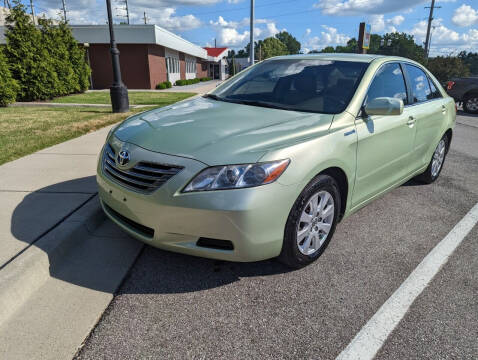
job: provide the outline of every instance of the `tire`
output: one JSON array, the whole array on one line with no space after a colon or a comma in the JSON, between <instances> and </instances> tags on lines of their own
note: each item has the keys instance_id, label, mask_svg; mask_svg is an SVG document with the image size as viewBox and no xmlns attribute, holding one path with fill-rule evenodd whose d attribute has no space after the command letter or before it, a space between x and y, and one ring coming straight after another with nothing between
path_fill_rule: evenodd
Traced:
<instances>
[{"instance_id":1,"label":"tire","mask_svg":"<svg viewBox=\"0 0 478 360\"><path fill-rule=\"evenodd\" d=\"M424 173L423 173L417 177L417 181L418 180L427 184L433 183L439 176L443 167L448 150L449 146L449 139L447 135L444 135L440 140L436 147L433 155L427 168ZM436 168L437 164L436 161L439 161L438 168ZM443 151L442 155L439 154Z\"/></svg>"},{"instance_id":2,"label":"tire","mask_svg":"<svg viewBox=\"0 0 478 360\"><path fill-rule=\"evenodd\" d=\"M478 94L468 94L470 95L466 95L463 101L463 110L468 113L474 114L478 114Z\"/></svg>"},{"instance_id":3,"label":"tire","mask_svg":"<svg viewBox=\"0 0 478 360\"><path fill-rule=\"evenodd\" d=\"M334 234L337 222L341 209L341 196L338 184L334 178L328 175L319 175L310 182L298 197L291 210L286 224L282 249L278 259L281 262L292 268L300 268L314 262L325 250ZM311 207L315 202L318 210L315 213ZM306 246L308 241L309 247ZM308 220L305 222L300 220Z\"/></svg>"}]
</instances>

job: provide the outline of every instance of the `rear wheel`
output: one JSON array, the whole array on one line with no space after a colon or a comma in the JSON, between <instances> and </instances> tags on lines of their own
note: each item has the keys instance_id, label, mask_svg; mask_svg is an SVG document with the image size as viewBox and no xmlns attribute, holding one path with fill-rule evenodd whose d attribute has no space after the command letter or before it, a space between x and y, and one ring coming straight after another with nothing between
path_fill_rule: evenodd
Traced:
<instances>
[{"instance_id":1,"label":"rear wheel","mask_svg":"<svg viewBox=\"0 0 478 360\"><path fill-rule=\"evenodd\" d=\"M449 144L449 140L447 135L444 135L440 140L433 154L433 156L425 172L417 177L417 179L425 183L429 184L434 182L438 177L442 169L445 159Z\"/></svg>"},{"instance_id":2,"label":"rear wheel","mask_svg":"<svg viewBox=\"0 0 478 360\"><path fill-rule=\"evenodd\" d=\"M278 260L291 267L300 268L316 260L323 252L332 238L340 211L340 204L341 204L339 187L335 179L327 175L319 175L302 191L295 203L289 215L286 226L282 250Z\"/></svg>"},{"instance_id":3,"label":"rear wheel","mask_svg":"<svg viewBox=\"0 0 478 360\"><path fill-rule=\"evenodd\" d=\"M466 95L463 102L463 110L468 113L477 114L478 114L478 93L474 94Z\"/></svg>"}]
</instances>

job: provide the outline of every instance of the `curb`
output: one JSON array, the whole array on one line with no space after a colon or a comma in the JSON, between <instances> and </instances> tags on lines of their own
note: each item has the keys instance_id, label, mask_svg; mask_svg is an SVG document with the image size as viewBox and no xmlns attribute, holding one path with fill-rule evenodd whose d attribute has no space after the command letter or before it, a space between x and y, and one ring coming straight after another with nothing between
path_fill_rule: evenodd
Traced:
<instances>
[{"instance_id":1,"label":"curb","mask_svg":"<svg viewBox=\"0 0 478 360\"><path fill-rule=\"evenodd\" d=\"M35 291L43 285L50 276L50 269L59 265L67 252L77 243L89 235L105 221L106 217L101 208L97 195L94 195L91 199L37 241L0 271L0 325L10 318L28 299Z\"/></svg>"}]
</instances>

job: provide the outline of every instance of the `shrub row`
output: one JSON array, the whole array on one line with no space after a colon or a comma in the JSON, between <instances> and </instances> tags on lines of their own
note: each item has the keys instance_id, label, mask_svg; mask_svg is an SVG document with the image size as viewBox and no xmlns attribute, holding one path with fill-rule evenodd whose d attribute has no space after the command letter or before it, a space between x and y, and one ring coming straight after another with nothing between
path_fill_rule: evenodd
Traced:
<instances>
[{"instance_id":1,"label":"shrub row","mask_svg":"<svg viewBox=\"0 0 478 360\"><path fill-rule=\"evenodd\" d=\"M164 82L159 83L156 85L156 89L165 89L170 88L172 87L172 83L170 81L166 81Z\"/></svg>"},{"instance_id":2,"label":"shrub row","mask_svg":"<svg viewBox=\"0 0 478 360\"><path fill-rule=\"evenodd\" d=\"M6 45L0 49L2 53L0 60L0 105L4 106L14 101L29 101L44 100L73 93L84 92L89 85L90 68L86 61L84 49L79 47L72 34L70 27L64 21L58 25L53 25L52 21L45 18L39 18L37 27L32 21L25 8L19 0L14 0L14 5L6 19Z\"/></svg>"},{"instance_id":3,"label":"shrub row","mask_svg":"<svg viewBox=\"0 0 478 360\"><path fill-rule=\"evenodd\" d=\"M197 78L184 80L177 80L175 83L176 86L181 86L195 84L197 83L211 80L211 78L209 77L205 77L201 78Z\"/></svg>"}]
</instances>

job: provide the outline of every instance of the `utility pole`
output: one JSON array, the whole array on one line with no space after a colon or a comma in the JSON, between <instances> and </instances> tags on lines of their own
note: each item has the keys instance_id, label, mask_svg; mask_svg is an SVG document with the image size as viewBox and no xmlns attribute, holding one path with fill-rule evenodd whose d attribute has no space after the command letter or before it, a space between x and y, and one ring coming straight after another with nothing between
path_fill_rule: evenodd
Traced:
<instances>
[{"instance_id":1,"label":"utility pole","mask_svg":"<svg viewBox=\"0 0 478 360\"><path fill-rule=\"evenodd\" d=\"M148 18L146 15L146 13L144 10L144 24L147 24Z\"/></svg>"},{"instance_id":2,"label":"utility pole","mask_svg":"<svg viewBox=\"0 0 478 360\"><path fill-rule=\"evenodd\" d=\"M9 7L7 8L11 9L11 5L9 0L4 0L4 6L5 8Z\"/></svg>"},{"instance_id":3,"label":"utility pole","mask_svg":"<svg viewBox=\"0 0 478 360\"><path fill-rule=\"evenodd\" d=\"M425 44L425 57L428 58L429 51L430 45L430 38L431 26L433 19L433 14L434 8L441 8L441 6L435 6L435 0L432 0L431 5L430 7L424 7L430 9L428 21L426 37Z\"/></svg>"},{"instance_id":4,"label":"utility pole","mask_svg":"<svg viewBox=\"0 0 478 360\"><path fill-rule=\"evenodd\" d=\"M126 17L128 26L130 23L130 18L129 13L128 0L117 0L118 3L121 3L125 5L122 7L116 8L116 9L125 11L126 13L126 15L121 14L116 16L125 17Z\"/></svg>"},{"instance_id":5,"label":"utility pole","mask_svg":"<svg viewBox=\"0 0 478 360\"><path fill-rule=\"evenodd\" d=\"M33 3L33 0L30 0L31 13L32 15L33 24L35 24L35 15Z\"/></svg>"},{"instance_id":6,"label":"utility pole","mask_svg":"<svg viewBox=\"0 0 478 360\"><path fill-rule=\"evenodd\" d=\"M214 40L214 46L216 49L217 46L216 37Z\"/></svg>"},{"instance_id":7,"label":"utility pole","mask_svg":"<svg viewBox=\"0 0 478 360\"><path fill-rule=\"evenodd\" d=\"M250 65L254 65L254 0L251 0L250 19L250 50L249 48L250 56Z\"/></svg>"},{"instance_id":8,"label":"utility pole","mask_svg":"<svg viewBox=\"0 0 478 360\"><path fill-rule=\"evenodd\" d=\"M64 20L66 24L67 21L67 12L66 7L65 0L62 0L62 4L63 8L62 8L64 15Z\"/></svg>"},{"instance_id":9,"label":"utility pole","mask_svg":"<svg viewBox=\"0 0 478 360\"><path fill-rule=\"evenodd\" d=\"M113 83L110 88L110 95L112 107L114 113L120 113L129 111L129 103L128 92L126 86L122 83L120 67L119 55L120 53L117 47L114 34L113 21L111 6L111 0L106 0L107 9L108 17L108 21L110 36L110 51L112 59L113 75Z\"/></svg>"}]
</instances>

